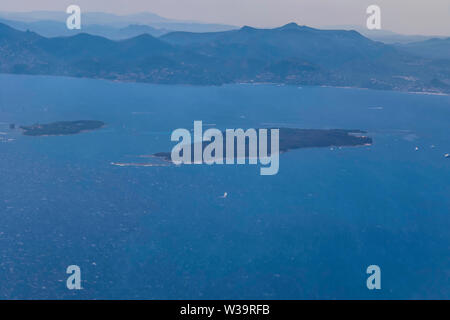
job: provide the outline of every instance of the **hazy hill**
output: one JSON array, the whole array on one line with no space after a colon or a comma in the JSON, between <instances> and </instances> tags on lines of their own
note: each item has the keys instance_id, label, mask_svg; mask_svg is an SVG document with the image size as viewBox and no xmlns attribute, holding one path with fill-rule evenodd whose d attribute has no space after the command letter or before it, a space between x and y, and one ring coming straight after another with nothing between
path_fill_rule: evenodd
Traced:
<instances>
[{"instance_id":1,"label":"hazy hill","mask_svg":"<svg viewBox=\"0 0 450 320\"><path fill-rule=\"evenodd\" d=\"M258 29L246 26L238 30L214 33L198 33L176 32L163 35L161 39L173 44L183 46L210 55L237 58L252 58L266 61L275 59L300 58L305 61L316 63L325 66L334 67L355 59L373 59L381 55L395 52L394 48L368 39L354 31L330 30L320 30L298 25L293 22L279 28L269 29Z\"/></svg>"},{"instance_id":2,"label":"hazy hill","mask_svg":"<svg viewBox=\"0 0 450 320\"><path fill-rule=\"evenodd\" d=\"M397 89L420 90L424 88L431 89L436 83L440 83L438 90L447 89L446 83L450 77L448 64L438 66L429 60L419 59L399 50L394 46L371 40L352 30L320 30L291 23L279 28L269 29L257 29L249 27L224 32L206 33L172 32L159 37L168 42L210 56L224 58L228 72L246 71L245 81L264 81L290 83L321 84L368 87L382 89ZM434 80L445 78L442 83Z\"/></svg>"},{"instance_id":3,"label":"hazy hill","mask_svg":"<svg viewBox=\"0 0 450 320\"><path fill-rule=\"evenodd\" d=\"M117 34L116 31L130 26L137 25L150 27L150 32L144 31L152 35L157 35L152 29L161 30L186 31L197 32L207 32L222 31L236 29L237 27L223 24L205 23L193 21L185 21L165 18L153 13L145 12L128 15L118 15L100 12L82 12L82 32L100 35L113 39L124 38L121 33ZM64 11L36 11L32 12L0 12L0 21L23 31L30 30L49 37L72 35L80 31L67 29L65 23L68 16ZM128 34L131 36L135 36L139 34ZM161 31L158 35L163 34Z\"/></svg>"},{"instance_id":4,"label":"hazy hill","mask_svg":"<svg viewBox=\"0 0 450 320\"><path fill-rule=\"evenodd\" d=\"M398 48L404 51L417 56L434 59L441 59L450 60L450 37L448 38L435 38L424 41L416 42L405 44L397 45Z\"/></svg>"},{"instance_id":5,"label":"hazy hill","mask_svg":"<svg viewBox=\"0 0 450 320\"><path fill-rule=\"evenodd\" d=\"M320 30L292 24L273 29L258 29L247 27L231 31L208 33L175 32L156 38L147 34L120 41L113 41L102 37L84 34L67 37L46 38L31 32L20 32L0 23L0 72L9 73L47 74L159 83L203 84L207 85L240 82L268 82L307 85L351 86L377 89L446 92L450 92L450 63L411 55L393 46L370 40L355 31L329 30Z\"/></svg>"},{"instance_id":6,"label":"hazy hill","mask_svg":"<svg viewBox=\"0 0 450 320\"><path fill-rule=\"evenodd\" d=\"M433 38L441 38L441 37L422 35L411 35L401 34L388 30L384 29L378 30L370 30L364 25L337 25L335 26L326 26L325 29L340 30L354 30L358 32L364 36L374 41L378 41L389 44L406 43L424 41Z\"/></svg>"},{"instance_id":7,"label":"hazy hill","mask_svg":"<svg viewBox=\"0 0 450 320\"><path fill-rule=\"evenodd\" d=\"M108 38L114 40L119 40L128 38L143 34L149 34L155 36L160 36L171 31L166 29L159 29L146 25L140 25L134 24L119 28L106 25L92 24L84 24L82 29L80 30L75 29L71 30L66 27L65 23L51 20L46 20L31 22L27 22L8 20L0 18L0 22L8 25L20 31L32 31L46 37L72 36L81 33L87 33L92 35L96 35Z\"/></svg>"}]
</instances>

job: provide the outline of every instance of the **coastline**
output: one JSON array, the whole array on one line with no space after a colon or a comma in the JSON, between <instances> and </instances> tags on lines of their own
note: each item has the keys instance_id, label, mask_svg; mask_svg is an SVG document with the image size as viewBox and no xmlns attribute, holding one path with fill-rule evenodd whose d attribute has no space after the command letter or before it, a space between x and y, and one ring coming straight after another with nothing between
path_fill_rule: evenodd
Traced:
<instances>
[{"instance_id":1,"label":"coastline","mask_svg":"<svg viewBox=\"0 0 450 320\"><path fill-rule=\"evenodd\" d=\"M120 79L112 79L97 77L74 76L62 75L40 74L14 73L8 73L0 72L0 75L12 76L47 77L58 77L68 79L76 79L91 80L104 81L117 84L132 84L153 85L170 86L193 87L220 87L228 85L262 85L296 87L300 89L304 87L317 88L325 88L348 89L367 90L383 92L394 92L412 94L430 95L437 96L450 96L450 92L422 91L395 90L387 89L372 88L353 86L335 86L323 84L311 85L289 83L267 82L244 82L240 81L230 82L226 82L219 84L203 84L181 83L151 82Z\"/></svg>"}]
</instances>

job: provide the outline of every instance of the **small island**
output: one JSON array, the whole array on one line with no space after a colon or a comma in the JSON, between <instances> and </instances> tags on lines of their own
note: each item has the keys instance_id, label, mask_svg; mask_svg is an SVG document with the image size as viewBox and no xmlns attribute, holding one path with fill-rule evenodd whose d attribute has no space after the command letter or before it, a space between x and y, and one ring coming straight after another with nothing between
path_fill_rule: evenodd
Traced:
<instances>
[{"instance_id":1,"label":"small island","mask_svg":"<svg viewBox=\"0 0 450 320\"><path fill-rule=\"evenodd\" d=\"M279 152L283 153L291 150L303 148L326 147L344 147L370 145L372 144L372 138L365 136L366 131L358 130L334 129L308 129L286 128L279 128ZM171 161L171 152L159 152L152 155L166 161ZM248 139L246 139L245 154L248 155ZM203 150L208 144L207 142L203 142ZM268 149L270 149L270 133L268 134L269 140ZM224 143L224 150L223 154L226 155L225 142ZM193 155L193 144L191 144L192 153Z\"/></svg>"},{"instance_id":2,"label":"small island","mask_svg":"<svg viewBox=\"0 0 450 320\"><path fill-rule=\"evenodd\" d=\"M101 128L106 124L101 121L91 120L79 120L77 121L65 121L55 122L47 124L36 124L29 126L19 126L23 131L23 135L34 136L59 135L67 135L76 134L81 132L93 130Z\"/></svg>"}]
</instances>

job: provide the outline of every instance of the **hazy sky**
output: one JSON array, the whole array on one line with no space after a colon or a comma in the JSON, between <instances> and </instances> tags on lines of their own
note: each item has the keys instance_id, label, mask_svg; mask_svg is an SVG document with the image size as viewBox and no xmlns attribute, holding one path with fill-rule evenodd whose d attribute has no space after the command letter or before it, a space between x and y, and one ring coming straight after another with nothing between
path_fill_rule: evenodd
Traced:
<instances>
[{"instance_id":1,"label":"hazy sky","mask_svg":"<svg viewBox=\"0 0 450 320\"><path fill-rule=\"evenodd\" d=\"M422 34L445 35L450 36L450 0L0 0L0 11L22 11L45 10L64 11L69 4L78 4L83 11L100 11L121 14L125 14L146 11L153 12L165 17L186 20L193 20L231 24L240 26L247 25L258 27L270 27L282 25L292 21L301 24L319 27L330 25L360 25L365 26L367 5L376 4L381 7L382 19L382 28L406 34Z\"/></svg>"}]
</instances>

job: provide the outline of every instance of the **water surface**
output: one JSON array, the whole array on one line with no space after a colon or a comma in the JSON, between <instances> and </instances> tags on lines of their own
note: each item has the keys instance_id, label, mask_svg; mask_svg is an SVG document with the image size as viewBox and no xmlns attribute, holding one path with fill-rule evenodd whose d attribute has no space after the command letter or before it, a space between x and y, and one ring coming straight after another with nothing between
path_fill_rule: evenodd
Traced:
<instances>
[{"instance_id":1,"label":"water surface","mask_svg":"<svg viewBox=\"0 0 450 320\"><path fill-rule=\"evenodd\" d=\"M442 156L450 151L450 97L354 89L260 85L230 85L217 87L166 86L56 77L0 75L0 229L0 298L248 299L445 298L449 297L450 191L450 160ZM274 176L260 176L258 166L118 167L111 162L147 162L141 156L171 149L170 133L177 128L192 128L194 119L220 129L274 126L327 129L334 128L367 130L374 141L374 145L354 148L322 148L297 150L281 155L279 173ZM8 124L24 125L81 119L105 121L104 129L70 136L32 137L21 135L19 130L9 130ZM81 266L83 291L69 291L66 287L66 267L73 264ZM380 265L382 272L382 290L370 292L366 286L366 267L372 264Z\"/></svg>"}]
</instances>

